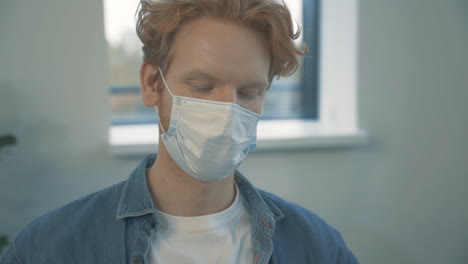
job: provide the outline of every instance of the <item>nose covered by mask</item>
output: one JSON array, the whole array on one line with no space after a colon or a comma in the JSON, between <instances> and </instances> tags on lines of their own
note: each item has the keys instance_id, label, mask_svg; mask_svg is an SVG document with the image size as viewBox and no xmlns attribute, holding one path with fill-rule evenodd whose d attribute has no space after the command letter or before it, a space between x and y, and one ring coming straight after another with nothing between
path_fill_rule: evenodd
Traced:
<instances>
[{"instance_id":1,"label":"nose covered by mask","mask_svg":"<svg viewBox=\"0 0 468 264\"><path fill-rule=\"evenodd\" d=\"M250 151L254 151L256 146L256 130L260 115L232 103L213 101L174 95L168 86L160 69L159 69L163 83L172 97L172 108L168 130L164 131L160 120L159 123L163 131L161 138L170 156L179 167L194 178L205 182L228 177L234 172Z\"/></svg>"}]
</instances>

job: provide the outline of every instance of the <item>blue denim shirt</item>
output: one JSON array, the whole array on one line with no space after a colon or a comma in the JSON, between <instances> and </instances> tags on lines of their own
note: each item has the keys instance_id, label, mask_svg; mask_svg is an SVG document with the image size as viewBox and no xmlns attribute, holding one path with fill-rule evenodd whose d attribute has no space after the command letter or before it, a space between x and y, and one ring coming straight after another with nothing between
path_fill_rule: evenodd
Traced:
<instances>
[{"instance_id":1,"label":"blue denim shirt","mask_svg":"<svg viewBox=\"0 0 468 264\"><path fill-rule=\"evenodd\" d=\"M141 164L132 172L128 180L117 184L82 198L62 207L49 212L30 223L18 236L4 255L0 264L15 263L130 263L134 264L149 263L148 258L151 238L158 235L159 222L146 181L146 168L151 167L157 155L152 154L145 157ZM303 208L264 191L257 189L240 173L236 171L235 180L246 201L246 205L251 215L252 225L252 248L255 258L253 263L292 263L296 264L305 263L319 264L324 263L358 263L338 232L313 213Z\"/></svg>"}]
</instances>

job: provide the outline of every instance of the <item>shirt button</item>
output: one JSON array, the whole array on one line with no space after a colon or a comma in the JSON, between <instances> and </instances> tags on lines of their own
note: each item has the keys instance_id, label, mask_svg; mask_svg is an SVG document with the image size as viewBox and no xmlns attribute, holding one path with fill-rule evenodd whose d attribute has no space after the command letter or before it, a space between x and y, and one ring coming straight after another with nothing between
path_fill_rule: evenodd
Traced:
<instances>
[{"instance_id":1,"label":"shirt button","mask_svg":"<svg viewBox=\"0 0 468 264\"><path fill-rule=\"evenodd\" d=\"M143 262L141 258L139 257L134 257L132 261L133 264L142 264Z\"/></svg>"},{"instance_id":2,"label":"shirt button","mask_svg":"<svg viewBox=\"0 0 468 264\"><path fill-rule=\"evenodd\" d=\"M261 220L266 227L270 228L270 225L268 221L264 218L261 219Z\"/></svg>"},{"instance_id":3,"label":"shirt button","mask_svg":"<svg viewBox=\"0 0 468 264\"><path fill-rule=\"evenodd\" d=\"M255 257L254 263L257 264L262 254L259 252L258 252Z\"/></svg>"}]
</instances>

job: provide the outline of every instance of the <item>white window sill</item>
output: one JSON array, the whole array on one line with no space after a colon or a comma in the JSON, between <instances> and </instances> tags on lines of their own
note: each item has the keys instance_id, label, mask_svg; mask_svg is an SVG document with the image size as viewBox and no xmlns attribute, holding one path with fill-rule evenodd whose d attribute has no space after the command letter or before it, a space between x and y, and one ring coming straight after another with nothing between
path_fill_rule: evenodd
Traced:
<instances>
[{"instance_id":1,"label":"white window sill","mask_svg":"<svg viewBox=\"0 0 468 264\"><path fill-rule=\"evenodd\" d=\"M257 137L257 151L274 151L304 149L316 149L359 146L367 144L368 140L368 136L366 132L362 130L351 130L335 129L327 127L315 121L299 120L274 120L272 121L261 121L258 126ZM115 156L130 156L143 155L157 151L158 139L158 126L154 124L146 125L134 125L112 126L109 131L110 149L111 154Z\"/></svg>"},{"instance_id":2,"label":"white window sill","mask_svg":"<svg viewBox=\"0 0 468 264\"><path fill-rule=\"evenodd\" d=\"M323 149L361 146L366 144L369 140L366 131L357 129L358 119L357 110L358 102L357 58L358 44L358 0L347 1L329 0L321 3L320 70L320 96L319 101L320 111L319 122L300 120L289 120L261 121L258 126L257 141L257 151L278 151L302 149ZM120 156L142 155L157 151L158 137L158 125L146 125L116 126L110 127L110 150L113 155Z\"/></svg>"}]
</instances>

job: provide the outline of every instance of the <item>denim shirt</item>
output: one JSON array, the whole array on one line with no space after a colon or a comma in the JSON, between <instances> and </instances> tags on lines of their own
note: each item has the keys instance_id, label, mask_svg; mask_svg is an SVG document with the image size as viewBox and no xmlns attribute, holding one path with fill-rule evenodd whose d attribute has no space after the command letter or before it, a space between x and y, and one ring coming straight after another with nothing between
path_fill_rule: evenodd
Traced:
<instances>
[{"instance_id":1,"label":"denim shirt","mask_svg":"<svg viewBox=\"0 0 468 264\"><path fill-rule=\"evenodd\" d=\"M147 156L131 174L128 180L114 185L84 197L62 207L49 212L30 223L18 236L4 255L0 264L15 263L128 263L135 264L150 263L148 258L151 238L158 235L158 230L160 225L146 181L146 168L151 167L157 155L152 154ZM267 192L257 189L240 173L236 171L235 180L246 202L246 206L251 216L252 232L252 247L254 258L254 263L261 264L293 263L297 264L304 263L358 263L338 232L319 217L307 210Z\"/></svg>"}]
</instances>

